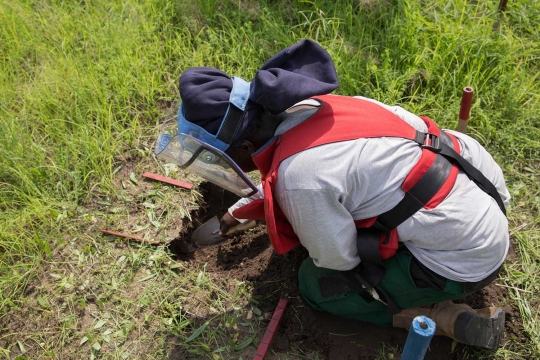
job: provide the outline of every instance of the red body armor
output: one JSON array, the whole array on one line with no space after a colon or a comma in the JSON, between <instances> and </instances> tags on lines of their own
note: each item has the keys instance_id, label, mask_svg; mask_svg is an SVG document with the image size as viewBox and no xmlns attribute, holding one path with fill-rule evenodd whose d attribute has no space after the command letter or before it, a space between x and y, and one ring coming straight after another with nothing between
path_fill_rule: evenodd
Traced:
<instances>
[{"instance_id":1,"label":"red body armor","mask_svg":"<svg viewBox=\"0 0 540 360\"><path fill-rule=\"evenodd\" d=\"M392 137L415 139L416 130L392 112L372 102L350 97L328 95L316 97L322 103L317 112L308 119L277 137L254 155L253 159L260 172L263 187L264 199L257 199L233 212L233 217L245 219L265 220L269 237L274 248L280 254L284 254L301 243L279 206L273 198L273 191L277 182L279 165L285 159L297 153L320 145L363 138ZM402 184L402 188L406 193L424 175L434 161L436 154L428 149L422 149L422 155ZM382 260L392 257L398 248L398 236L396 228L390 230L388 240L382 233L379 242L379 252ZM457 166L453 165L450 174L442 187L425 206L425 208L434 208L446 197L453 187L459 170ZM377 217L355 220L356 228L370 228L378 218ZM435 123L427 118L422 118L428 127L429 133L439 136L441 131ZM455 150L459 154L459 144L454 136L447 134L452 140Z\"/></svg>"}]
</instances>

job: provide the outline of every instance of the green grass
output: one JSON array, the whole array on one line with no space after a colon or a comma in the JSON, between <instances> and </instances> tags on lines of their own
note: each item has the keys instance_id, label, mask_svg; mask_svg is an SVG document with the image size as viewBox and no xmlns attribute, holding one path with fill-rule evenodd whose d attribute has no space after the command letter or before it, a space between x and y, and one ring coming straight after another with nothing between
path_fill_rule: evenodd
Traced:
<instances>
[{"instance_id":1,"label":"green grass","mask_svg":"<svg viewBox=\"0 0 540 360\"><path fill-rule=\"evenodd\" d=\"M280 49L306 37L319 41L334 58L340 80L339 94L369 96L435 119L440 125L455 129L462 87L469 85L475 88L470 134L486 146L503 168L514 200L508 215L520 262L506 266L500 282L509 288L510 299L520 310L529 340L528 346L509 345L497 353L496 358L531 358L540 357L540 331L537 296L540 286L536 265L540 259L540 185L540 2L536 0L511 0L504 15L497 12L498 2L385 0L315 1L230 1L220 0L60 1L0 0L0 235L0 347L6 359L26 351L29 358L129 357L136 353L141 358L164 358L163 339L170 333L185 341L204 323L180 308L193 313L188 299L197 293L198 310L207 312L220 327L206 327L198 337L186 343L186 350L209 357L241 356L234 349L259 332L256 318L234 340L232 318L245 316L244 300L250 296L248 284L232 283L233 293L223 291L225 285L200 269L176 269L164 249L104 240L97 231L103 224L120 230L125 222L148 237L197 208L197 195L162 187L146 188L129 180L131 171L139 178L143 170L154 169L164 172L150 154L158 123L172 114L179 98L175 82L182 71L193 66L213 66L250 80L262 63ZM135 212L130 210L134 202L152 204ZM27 317L36 327L22 326ZM151 207L162 206L168 210L162 213ZM208 293L222 294L209 301Z\"/></svg>"}]
</instances>

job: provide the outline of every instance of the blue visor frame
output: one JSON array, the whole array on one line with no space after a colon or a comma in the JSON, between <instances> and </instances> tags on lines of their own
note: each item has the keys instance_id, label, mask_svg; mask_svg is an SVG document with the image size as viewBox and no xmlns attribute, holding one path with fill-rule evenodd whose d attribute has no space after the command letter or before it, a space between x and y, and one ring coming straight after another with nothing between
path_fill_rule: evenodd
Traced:
<instances>
[{"instance_id":1,"label":"blue visor frame","mask_svg":"<svg viewBox=\"0 0 540 360\"><path fill-rule=\"evenodd\" d=\"M229 148L240 128L244 115L250 92L250 83L239 77L232 77L233 85L229 99L229 105L216 135L211 134L201 127L191 122L185 118L184 108L181 102L178 113L178 133L188 134L199 140L224 152Z\"/></svg>"}]
</instances>

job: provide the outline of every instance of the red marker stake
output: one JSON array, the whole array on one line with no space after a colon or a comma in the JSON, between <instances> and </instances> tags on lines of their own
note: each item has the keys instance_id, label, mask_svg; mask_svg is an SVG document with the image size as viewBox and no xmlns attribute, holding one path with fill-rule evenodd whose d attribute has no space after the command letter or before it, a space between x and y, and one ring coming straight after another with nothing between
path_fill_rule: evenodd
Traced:
<instances>
[{"instance_id":1,"label":"red marker stake","mask_svg":"<svg viewBox=\"0 0 540 360\"><path fill-rule=\"evenodd\" d=\"M283 317L285 309L288 304L288 299L284 298L281 298L276 308L268 326L266 330L262 340L253 359L254 360L263 360L268 350L281 321Z\"/></svg>"},{"instance_id":2,"label":"red marker stake","mask_svg":"<svg viewBox=\"0 0 540 360\"><path fill-rule=\"evenodd\" d=\"M474 90L471 86L467 86L463 88L461 105L458 122L457 131L462 133L466 133L472 100Z\"/></svg>"},{"instance_id":3,"label":"red marker stake","mask_svg":"<svg viewBox=\"0 0 540 360\"><path fill-rule=\"evenodd\" d=\"M184 182L170 178L152 173L148 172L143 173L143 177L149 178L158 181L166 183L184 188L189 189L190 189L194 186L192 184Z\"/></svg>"},{"instance_id":4,"label":"red marker stake","mask_svg":"<svg viewBox=\"0 0 540 360\"><path fill-rule=\"evenodd\" d=\"M137 241L143 243L147 243L153 245L159 245L160 243L161 242L148 240L139 237L127 234L112 231L104 229L99 230L103 233L120 237L126 238Z\"/></svg>"}]
</instances>

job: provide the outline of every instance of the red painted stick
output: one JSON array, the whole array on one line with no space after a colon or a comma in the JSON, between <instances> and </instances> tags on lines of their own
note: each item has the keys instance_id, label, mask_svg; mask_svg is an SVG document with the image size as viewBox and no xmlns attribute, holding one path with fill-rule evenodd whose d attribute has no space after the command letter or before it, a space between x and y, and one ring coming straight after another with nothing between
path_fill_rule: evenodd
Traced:
<instances>
[{"instance_id":1,"label":"red painted stick","mask_svg":"<svg viewBox=\"0 0 540 360\"><path fill-rule=\"evenodd\" d=\"M461 105L458 122L457 131L462 133L466 133L472 100L473 95L474 91L472 87L466 85L463 89Z\"/></svg>"},{"instance_id":2,"label":"red painted stick","mask_svg":"<svg viewBox=\"0 0 540 360\"><path fill-rule=\"evenodd\" d=\"M152 245L159 245L160 243L161 242L155 241L147 240L136 236L117 232L112 231L104 229L99 230L103 233L120 237L126 238L140 242L144 243L148 243Z\"/></svg>"},{"instance_id":3,"label":"red painted stick","mask_svg":"<svg viewBox=\"0 0 540 360\"><path fill-rule=\"evenodd\" d=\"M283 317L285 309L288 304L288 299L284 298L281 298L276 308L268 326L266 330L262 340L253 359L254 360L263 360L268 350L281 321Z\"/></svg>"},{"instance_id":4,"label":"red painted stick","mask_svg":"<svg viewBox=\"0 0 540 360\"><path fill-rule=\"evenodd\" d=\"M184 182L170 178L152 173L146 171L143 175L144 177L152 179L158 181L181 187L183 188L190 189L194 186L193 185L189 183Z\"/></svg>"}]
</instances>

